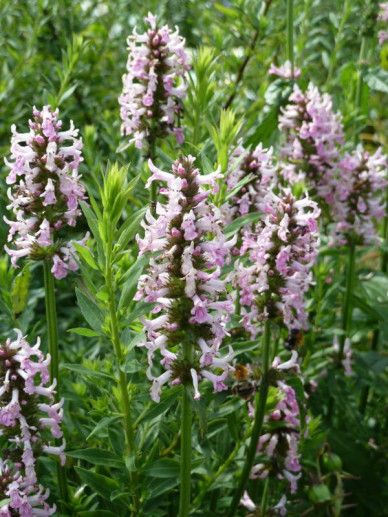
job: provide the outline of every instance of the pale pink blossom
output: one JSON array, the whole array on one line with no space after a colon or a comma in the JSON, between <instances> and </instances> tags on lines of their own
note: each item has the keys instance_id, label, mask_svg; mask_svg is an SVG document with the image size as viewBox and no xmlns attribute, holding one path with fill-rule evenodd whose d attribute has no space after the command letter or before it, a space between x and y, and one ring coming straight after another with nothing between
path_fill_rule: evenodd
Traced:
<instances>
[{"instance_id":1,"label":"pale pink blossom","mask_svg":"<svg viewBox=\"0 0 388 517\"><path fill-rule=\"evenodd\" d=\"M11 160L4 160L10 171L5 181L10 185L8 195L10 202L8 209L12 210L16 220L4 219L9 226L8 244L5 248L10 257L12 265L16 267L19 259L25 257L38 260L44 258L53 260L53 272L58 279L67 275L68 271L77 269L76 263L73 259L76 251L62 252L70 249L71 244L64 245L60 230L67 226L74 226L80 214L79 202L85 199L85 192L78 173L78 167L82 159L82 141L78 136L78 132L71 121L69 130L62 132L62 122L58 117L58 110L53 111L50 106L44 106L42 110L33 109L33 119L29 121L30 132L24 134L16 132L16 127L12 125Z\"/></svg>"},{"instance_id":2,"label":"pale pink blossom","mask_svg":"<svg viewBox=\"0 0 388 517\"><path fill-rule=\"evenodd\" d=\"M151 398L159 402L162 386L166 384L192 383L195 400L200 397L199 384L202 379L206 379L212 383L215 392L226 390L225 384L233 357L233 351L231 347L226 355L221 355L220 348L229 316L234 309L221 276L221 268L230 261L230 250L235 240L227 241L222 232L221 212L209 202L204 186L210 187L210 191L216 192L215 179L219 174L200 175L191 155L174 161L171 172L162 171L149 162L152 175L148 181L148 187L154 181L163 182L167 186L159 188L166 201L156 205L156 217L149 212L143 221L144 237L137 236L140 253L153 252L148 271L139 278L136 300L143 300L154 304L153 312L157 317L143 321L148 339L144 344L148 352L149 367L147 374L152 383ZM184 358L183 350L185 346L191 346L195 349L191 361ZM163 368L162 373L154 374L157 369L157 359Z\"/></svg>"},{"instance_id":3,"label":"pale pink blossom","mask_svg":"<svg viewBox=\"0 0 388 517\"><path fill-rule=\"evenodd\" d=\"M10 499L1 509L0 515L40 516L45 517L56 513L56 508L47 503L49 492L39 485L35 465L42 452L58 456L63 465L65 458L64 452L65 442L60 445L54 445L54 441L62 437L61 425L63 413L63 401L55 402L55 383L48 387L49 375L48 368L51 358L41 353L39 339L34 346L30 346L19 330L15 330L16 340L8 339L0 345L0 434L7 437L2 450L3 456L0 460L0 500ZM48 124L45 130L52 135L52 130Z\"/></svg>"},{"instance_id":4,"label":"pale pink blossom","mask_svg":"<svg viewBox=\"0 0 388 517\"><path fill-rule=\"evenodd\" d=\"M186 94L186 75L190 67L189 58L185 49L185 40L180 36L177 28L173 31L166 25L158 27L156 16L149 13L145 20L150 25L146 33L138 34L135 29L128 39L128 51L127 72L123 77L123 91L119 98L120 112L122 123L121 129L124 136L128 136L130 143L134 143L137 148L142 149L147 141L149 145L157 137L161 137L167 134L174 134L178 143L183 143L184 138L183 129L177 125L182 109L182 101Z\"/></svg>"}]
</instances>

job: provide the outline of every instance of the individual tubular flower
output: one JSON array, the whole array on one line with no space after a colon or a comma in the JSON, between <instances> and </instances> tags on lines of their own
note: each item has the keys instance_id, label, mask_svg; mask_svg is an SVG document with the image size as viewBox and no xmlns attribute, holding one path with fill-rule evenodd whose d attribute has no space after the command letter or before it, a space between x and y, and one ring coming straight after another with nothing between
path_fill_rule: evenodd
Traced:
<instances>
[{"instance_id":1,"label":"individual tubular flower","mask_svg":"<svg viewBox=\"0 0 388 517\"><path fill-rule=\"evenodd\" d=\"M18 133L12 125L11 153L11 161L5 160L10 170L6 180L9 185L8 195L10 202L8 208L14 212L15 220L4 218L9 227L8 241L13 245L4 247L11 258L12 263L16 268L19 258L26 257L37 259L51 257L53 262L52 272L58 279L66 276L69 270L74 271L77 267L74 250L70 243L66 243L60 236L60 230L68 226L74 227L80 212L78 203L86 197L78 172L79 165L82 160L82 141L78 136L78 129L75 129L72 121L68 130L62 131L62 121L58 119L58 110L53 111L49 106L44 106L42 110L33 109L33 119L29 121L30 132L26 133Z\"/></svg>"},{"instance_id":2,"label":"individual tubular flower","mask_svg":"<svg viewBox=\"0 0 388 517\"><path fill-rule=\"evenodd\" d=\"M186 94L185 74L190 68L189 59L185 49L185 40L179 34L178 27L173 33L167 25L158 28L156 17L150 13L145 19L149 26L147 33L137 35L136 28L128 39L128 46L129 54L127 64L127 72L123 77L123 91L119 98L120 112L122 123L121 127L123 135L130 137L130 142L135 144L137 148L143 148L145 140L152 146L152 140L170 133L175 135L178 143L183 143L183 129L179 127L178 118L182 111L182 101Z\"/></svg>"},{"instance_id":3,"label":"individual tubular flower","mask_svg":"<svg viewBox=\"0 0 388 517\"><path fill-rule=\"evenodd\" d=\"M253 501L250 497L247 491L245 491L240 501L240 505L246 508L251 513L248 515L257 516L261 516L260 509ZM284 494L276 505L272 506L271 511L271 515L277 515L283 517L287 514L286 504L288 500Z\"/></svg>"},{"instance_id":4,"label":"individual tubular flower","mask_svg":"<svg viewBox=\"0 0 388 517\"><path fill-rule=\"evenodd\" d=\"M284 374L292 371L299 372L299 366L297 360L297 352L293 350L291 359L283 363L276 357L268 374L272 384L278 388L280 400L266 420L266 432L259 438L257 452L264 458L251 469L251 479L263 479L270 475L289 482L291 494L297 491L297 482L301 475L301 466L299 462L298 446L300 435L300 421L299 406L294 389L283 380Z\"/></svg>"},{"instance_id":5,"label":"individual tubular flower","mask_svg":"<svg viewBox=\"0 0 388 517\"><path fill-rule=\"evenodd\" d=\"M290 331L307 328L307 318L304 305L304 295L312 281L311 269L317 256L318 238L318 230L317 219L320 213L316 203L307 197L297 200L288 190L284 190L278 196L271 192L267 196L265 206L266 218L250 233L244 235L241 250L242 258L236 266L234 281L236 287L239 291L244 327L254 338L260 327L268 318L281 320Z\"/></svg>"},{"instance_id":6,"label":"individual tubular flower","mask_svg":"<svg viewBox=\"0 0 388 517\"><path fill-rule=\"evenodd\" d=\"M148 376L153 382L151 393L153 400L159 401L162 384L193 383L195 400L200 397L197 381L204 379L212 381L215 392L226 389L224 382L227 377L233 353L231 347L226 357L221 357L219 349L226 332L225 327L229 314L233 312L233 305L226 292L225 284L221 277L221 267L229 261L230 248L235 241L227 242L222 233L222 225L219 210L208 201L209 194L217 189L218 172L202 176L194 166L194 157L188 156L174 162L171 173L161 171L149 162L152 175L147 184L147 188L154 181L166 183L166 187L160 188L160 193L168 199L164 204L157 203L155 219L149 210L143 224L145 231L144 238L137 237L140 253L153 252L148 272L139 279L136 299L154 303L153 313L159 316L143 322L146 330L149 366ZM156 355L165 371L156 378L151 371ZM184 359L183 349L188 346L194 346L193 360ZM209 190L204 189L205 185L211 186Z\"/></svg>"},{"instance_id":7,"label":"individual tubular flower","mask_svg":"<svg viewBox=\"0 0 388 517\"><path fill-rule=\"evenodd\" d=\"M352 154L348 154L338 163L338 179L335 185L334 195L333 214L335 225L332 238L332 243L338 245L345 245L351 242L358 244L370 244L378 241L378 235L376 229L375 222L385 216L384 190L387 185L387 158L379 149L372 155L360 145Z\"/></svg>"},{"instance_id":8,"label":"individual tubular flower","mask_svg":"<svg viewBox=\"0 0 388 517\"><path fill-rule=\"evenodd\" d=\"M321 94L316 86L310 83L305 93L295 84L287 106L283 108L279 121L279 129L285 132L286 138L281 150L282 157L285 161L283 172L284 179L292 183L302 179L306 179L313 193L324 199L328 204L332 202L332 185L333 167L338 160L339 154L338 146L343 143L343 132L340 115L333 112L332 98L327 94Z\"/></svg>"},{"instance_id":9,"label":"individual tubular flower","mask_svg":"<svg viewBox=\"0 0 388 517\"><path fill-rule=\"evenodd\" d=\"M65 460L64 452L65 442L58 446L55 441L62 438L61 424L63 412L63 401L55 402L55 382L50 386L48 368L50 361L50 356L45 357L41 351L39 339L34 346L30 346L19 330L15 330L17 337L14 341L8 339L0 347L0 441L2 452L0 463L0 500L9 499L8 503L0 508L0 516L16 515L27 516L50 516L57 510L46 502L49 492L39 485L35 468L36 459L44 453L57 455L63 465Z\"/></svg>"},{"instance_id":10,"label":"individual tubular flower","mask_svg":"<svg viewBox=\"0 0 388 517\"><path fill-rule=\"evenodd\" d=\"M300 68L295 67L293 73L292 70L291 63L288 59L284 64L279 67L272 63L268 72L270 76L273 75L286 80L299 78L301 74Z\"/></svg>"},{"instance_id":11,"label":"individual tubular flower","mask_svg":"<svg viewBox=\"0 0 388 517\"><path fill-rule=\"evenodd\" d=\"M245 184L241 188L222 209L225 219L226 224L230 223L236 218L247 214L253 212L261 210L264 197L276 177L276 172L272 157L272 149L264 149L261 143L252 151L245 149L240 142L232 153L229 168L230 173L227 177L227 186L229 191L233 190L240 182L250 175L252 175L252 179Z\"/></svg>"}]
</instances>

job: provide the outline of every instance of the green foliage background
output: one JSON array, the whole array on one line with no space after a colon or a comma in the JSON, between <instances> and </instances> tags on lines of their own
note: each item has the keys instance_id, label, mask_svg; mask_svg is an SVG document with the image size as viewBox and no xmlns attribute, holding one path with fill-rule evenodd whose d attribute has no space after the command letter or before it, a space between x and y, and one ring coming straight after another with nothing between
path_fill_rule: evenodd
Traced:
<instances>
[{"instance_id":1,"label":"green foliage background","mask_svg":"<svg viewBox=\"0 0 388 517\"><path fill-rule=\"evenodd\" d=\"M280 64L285 60L285 1L267 1L267 15L259 18L261 2L251 0L217 1L195 0L23 1L0 0L0 155L8 156L11 124L24 131L33 105L51 104L60 108L63 122L73 119L84 139L83 180L101 208L99 188L108 162L116 162L127 167L129 180L141 175L132 193L123 199L124 220L116 223L117 240L147 202L144 187L145 170L138 152L123 145L117 101L127 58L126 39L136 24L140 28L149 9L170 25L178 25L194 57L202 47L187 105L186 125L188 137L185 151L199 155L203 170L210 170L228 146L229 135L217 146L215 129L219 127L220 110L231 96L235 117L229 127L238 127L248 143L278 144L277 116L290 91L286 84L267 75L271 61ZM139 275L144 264L138 264L135 246L119 248L115 275L122 339L126 353L126 369L133 387L131 395L140 455L122 460L123 436L119 425L119 395L113 387L115 373L109 336L103 323L107 321L103 283L94 265L99 259L98 250L83 258L81 272L57 284L63 383L66 391L66 435L71 465L72 515L91 516L128 515L128 490L138 490L144 504L141 516L175 516L178 478L178 428L175 412L179 389L167 391L158 407L149 401L145 355L133 345L142 326L132 317L136 307L133 301L134 288L126 271ZM315 378L326 368L326 376L311 399L310 437L303 444L304 475L302 492L290 508L290 515L340 515L365 516L385 516L388 507L387 472L387 398L388 278L377 271L379 249L359 250L353 338L356 344L354 376L349 379L339 378L330 367L331 336L338 330L343 258L338 250L327 250L325 243L315 272L317 285L308 301L317 331L316 348L306 360L306 377ZM357 134L367 147L387 146L388 49L377 46L375 15L378 3L366 1L299 0L295 2L295 38L296 64L302 68L302 84L311 80L333 96L335 107L343 112L347 141L352 143ZM209 391L196 408L194 475L196 486L194 498L203 499L192 515L224 515L235 480L234 473L244 460L239 451L231 468L225 470L204 497L207 481L243 438L242 431L247 417L241 400L222 394L213 396ZM21 270L12 270L4 254L0 259L0 338L5 338L16 325L30 336L45 335L44 305L41 266L35 263ZM318 465L323 450L333 451L341 457L344 469L321 479ZM365 419L358 411L358 394L367 385L373 394ZM364 74L361 109L358 113L354 101L359 66ZM166 166L174 156L173 142L165 141L157 153ZM56 494L50 462L43 461L41 476ZM381 351L368 351L372 331L378 327L381 332ZM232 344L242 359L255 344L237 341ZM5 180L0 182L0 215L5 215L7 201ZM367 60L359 64L360 36L367 36ZM236 75L246 55L250 58L242 81L235 87ZM336 413L328 424L329 399L336 398ZM7 227L0 217L0 247L5 244ZM128 489L128 473L138 471L135 488ZM282 490L277 486L272 495L275 503ZM84 232L88 226L85 218L77 230ZM257 41L253 51L248 50L257 31ZM1 179L5 178L5 166L1 165ZM128 240L137 232L135 226Z\"/></svg>"}]
</instances>

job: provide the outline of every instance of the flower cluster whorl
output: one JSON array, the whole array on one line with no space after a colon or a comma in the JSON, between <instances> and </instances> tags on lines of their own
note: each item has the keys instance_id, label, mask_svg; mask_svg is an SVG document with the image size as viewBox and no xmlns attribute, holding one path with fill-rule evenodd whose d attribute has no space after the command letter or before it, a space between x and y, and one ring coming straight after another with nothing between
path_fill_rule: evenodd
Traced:
<instances>
[{"instance_id":1,"label":"flower cluster whorl","mask_svg":"<svg viewBox=\"0 0 388 517\"><path fill-rule=\"evenodd\" d=\"M119 98L123 135L131 137L130 142L134 142L137 148L142 148L146 140L150 145L150 139L170 133L175 134L178 143L183 143L184 136L182 128L178 126L177 120L182 110L182 100L186 94L185 74L190 68L189 59L185 49L185 40L180 36L177 27L174 33L167 25L159 28L155 16L149 13L145 20L149 25L148 31L140 35L134 30L132 35L128 39L129 53L127 65L127 73L123 77L123 91Z\"/></svg>"},{"instance_id":2,"label":"flower cluster whorl","mask_svg":"<svg viewBox=\"0 0 388 517\"><path fill-rule=\"evenodd\" d=\"M230 172L227 177L227 186L229 191L235 188L238 183L252 173L254 177L237 192L223 208L226 224L230 223L236 218L262 209L262 204L264 197L276 176L276 172L272 157L272 149L266 149L260 144L252 151L245 149L240 142L232 153L229 168Z\"/></svg>"},{"instance_id":3,"label":"flower cluster whorl","mask_svg":"<svg viewBox=\"0 0 388 517\"><path fill-rule=\"evenodd\" d=\"M41 112L33 108L33 119L29 121L30 132L26 133L18 133L12 125L11 156L12 162L5 161L10 170L6 180L9 185L8 196L11 202L8 208L13 210L16 220L4 219L10 227L8 239L14 247L4 247L11 258L12 264L16 267L19 257L29 257L33 259L52 257L53 263L52 271L57 278L64 278L69 270L77 269L74 250L70 243L66 243L57 237L57 233L66 226L75 226L77 218L80 214L79 201L85 199L85 193L78 174L78 168L81 161L82 140L78 136L78 131L71 122L69 131L61 131L62 121L58 119L58 110L53 111L49 106L44 106Z\"/></svg>"},{"instance_id":4,"label":"flower cluster whorl","mask_svg":"<svg viewBox=\"0 0 388 517\"><path fill-rule=\"evenodd\" d=\"M352 154L347 154L338 164L338 179L334 193L333 216L335 224L334 232L332 238L332 243L338 245L345 245L351 242L355 244L371 244L378 241L378 235L376 230L375 221L385 217L385 206L384 191L387 184L387 172L388 160L380 148L372 155L360 145Z\"/></svg>"},{"instance_id":5,"label":"flower cluster whorl","mask_svg":"<svg viewBox=\"0 0 388 517\"><path fill-rule=\"evenodd\" d=\"M254 336L257 334L258 328L266 320L280 317L289 330L307 328L307 318L304 306L304 294L308 289L312 281L311 269L317 255L318 241L318 232L317 219L320 213L316 203L307 197L298 200L286 189L278 196L271 192L267 195L265 207L266 217L252 232L244 234L241 250L241 256L248 255L247 260L240 260L237 265L234 283L240 294L244 328Z\"/></svg>"},{"instance_id":6,"label":"flower cluster whorl","mask_svg":"<svg viewBox=\"0 0 388 517\"><path fill-rule=\"evenodd\" d=\"M148 211L143 226L145 230L144 238L137 237L140 253L153 252L148 272L139 279L136 299L154 303L153 313L161 313L158 317L145 321L149 365L148 376L153 382L151 393L153 399L159 402L161 386L167 382L188 384L192 382L194 389L194 398L199 399L198 380L204 378L212 381L215 391L226 389L224 381L227 377L233 353L231 347L226 357L220 358L219 349L223 338L226 334L225 326L229 314L233 312L233 305L226 292L225 284L221 277L221 267L229 261L230 249L234 241L227 242L223 234L220 211L207 200L211 190L204 190L203 185L209 185L215 193L217 189L217 180L220 176L218 172L202 176L194 166L194 157L188 156L174 162L171 173L161 171L150 162L151 175L147 187L154 181L166 183L166 187L160 188L160 194L168 198L165 204L157 203L155 219ZM158 377L154 377L151 370L156 352L165 371ZM183 350L187 345L194 347L193 357L189 361L184 357Z\"/></svg>"},{"instance_id":7,"label":"flower cluster whorl","mask_svg":"<svg viewBox=\"0 0 388 517\"><path fill-rule=\"evenodd\" d=\"M39 485L35 468L36 459L43 453L58 455L63 465L65 460L64 451L65 443L63 439L61 446L54 445L55 440L62 438L61 424L63 412L63 401L55 402L55 382L50 386L48 368L50 357L45 357L39 348L39 339L35 346L30 346L19 330L15 330L18 336L16 340L7 339L0 347L0 442L2 453L0 464L0 500L9 498L9 503L1 507L0 512L1 517L17 515L30 516L34 515L49 516L56 511L46 503L49 493Z\"/></svg>"},{"instance_id":8,"label":"flower cluster whorl","mask_svg":"<svg viewBox=\"0 0 388 517\"><path fill-rule=\"evenodd\" d=\"M283 172L284 179L292 183L306 179L314 192L328 203L332 203L331 192L332 169L339 156L338 146L343 143L343 132L340 115L333 112L332 98L327 94L321 94L317 88L311 82L304 93L295 85L287 106L283 108L279 121L279 129L286 132L286 140L281 150L282 157L285 161Z\"/></svg>"},{"instance_id":9,"label":"flower cluster whorl","mask_svg":"<svg viewBox=\"0 0 388 517\"><path fill-rule=\"evenodd\" d=\"M301 475L301 467L299 460L298 448L300 436L300 412L295 390L282 379L285 372L299 372L297 352L293 350L291 359L283 363L276 357L273 361L269 376L277 379L273 384L278 388L281 398L272 412L266 419L267 432L260 436L257 448L258 454L265 455L266 459L252 468L250 478L255 479L263 479L270 475L275 476L279 479L285 479L289 482L291 494L297 491L297 482Z\"/></svg>"}]
</instances>

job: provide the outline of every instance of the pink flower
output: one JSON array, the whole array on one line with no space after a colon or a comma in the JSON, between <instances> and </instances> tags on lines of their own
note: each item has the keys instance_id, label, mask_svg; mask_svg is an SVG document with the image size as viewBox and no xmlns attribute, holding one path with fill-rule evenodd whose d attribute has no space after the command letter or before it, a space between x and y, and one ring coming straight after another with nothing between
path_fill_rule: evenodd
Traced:
<instances>
[{"instance_id":1,"label":"pink flower","mask_svg":"<svg viewBox=\"0 0 388 517\"><path fill-rule=\"evenodd\" d=\"M236 270L233 276L233 282L240 294L240 302L242 306L243 324L248 332L254 337L266 319L280 317L284 324L290 330L307 328L307 318L304 306L304 294L308 289L312 280L310 272L317 255L318 243L317 225L311 222L317 220L320 213L316 203L307 197L298 200L287 190L283 190L278 196L270 191L264 201L263 207L267 217L255 227L243 234L240 254L242 258L236 265Z\"/></svg>"},{"instance_id":2,"label":"pink flower","mask_svg":"<svg viewBox=\"0 0 388 517\"><path fill-rule=\"evenodd\" d=\"M190 68L189 59L184 47L185 41L179 34L178 29L174 32L167 26L158 27L156 17L150 13L145 19L149 26L147 32L143 34L138 34L135 29L128 39L128 51L127 72L123 77L123 91L119 98L120 112L122 123L121 127L123 135L130 137L130 143L135 143L136 148L143 149L145 140L149 142L152 133L152 138L161 137L167 134L174 134L178 143L183 143L183 129L177 125L179 116L182 111L182 101L186 93L186 73Z\"/></svg>"},{"instance_id":3,"label":"pink flower","mask_svg":"<svg viewBox=\"0 0 388 517\"><path fill-rule=\"evenodd\" d=\"M226 389L225 382L233 355L232 351L222 358L219 349L226 332L225 327L229 316L233 311L233 305L226 292L225 284L221 277L221 269L228 261L233 241L227 241L222 233L222 223L219 211L204 195L204 185L214 186L216 175L201 176L191 155L175 161L170 172L161 171L150 162L151 175L148 185L157 180L165 183L166 187L159 188L166 201L156 205L156 218L147 212L143 225L145 232L144 237L137 237L141 254L152 250L154 254L147 272L140 277L136 299L142 299L155 305L153 312L159 314L156 318L144 321L147 337L146 346L150 368L146 374L152 381L151 398L159 402L162 386L168 382L174 384L191 382L196 400L200 397L199 382L204 378L212 382L216 392ZM193 345L194 351L192 360L188 361L182 357L182 346ZM153 375L151 368L156 366L156 357L164 370L160 375Z\"/></svg>"},{"instance_id":4,"label":"pink flower","mask_svg":"<svg viewBox=\"0 0 388 517\"><path fill-rule=\"evenodd\" d=\"M33 118L29 123L30 129L29 133L21 134L12 125L11 154L11 161L5 160L6 165L11 169L6 182L11 185L8 194L10 201L8 208L13 211L16 221L5 220L10 227L8 241L14 246L5 248L11 259L12 264L16 267L20 257L28 257L32 259L53 258L54 269L58 269L56 256L66 263L67 258L63 255L61 246L62 239L57 233L64 226L74 226L81 212L78 206L80 201L85 199L85 193L77 170L82 158L82 140L78 138L78 132L71 121L69 130L62 132L62 123L58 118L58 110L53 111L50 106L44 106L42 110L33 109ZM62 271L65 277L69 267Z\"/></svg>"},{"instance_id":5,"label":"pink flower","mask_svg":"<svg viewBox=\"0 0 388 517\"><path fill-rule=\"evenodd\" d=\"M5 343L0 344L0 435L8 437L3 445L2 456L0 460L0 500L10 499L1 509L0 515L49 516L56 512L55 504L52 508L46 502L49 495L38 483L35 465L38 457L44 452L57 455L64 461L64 442L59 446L52 446L50 442L63 436L60 428L63 412L63 401L54 404L54 385L47 387L49 380L48 366L50 358L43 355L39 348L39 339L35 346L30 346L19 330L15 330L17 336L16 340L7 339ZM40 402L44 396L44 403Z\"/></svg>"},{"instance_id":6,"label":"pink flower","mask_svg":"<svg viewBox=\"0 0 388 517\"><path fill-rule=\"evenodd\" d=\"M333 170L339 158L339 146L343 144L343 132L341 116L333 111L332 98L327 94L321 94L316 86L310 83L306 91L302 92L299 87L295 85L287 106L283 108L279 120L279 129L285 133L286 139L281 150L281 154L284 161L283 176L286 181L293 183L306 179L311 190L327 203L331 204L331 198L333 175Z\"/></svg>"},{"instance_id":7,"label":"pink flower","mask_svg":"<svg viewBox=\"0 0 388 517\"><path fill-rule=\"evenodd\" d=\"M380 147L373 155L367 152L360 144L352 154L346 154L338 164L337 175L337 180L334 186L333 199L333 212L334 226L331 241L332 245L342 245L352 242L359 244L371 244L379 241L377 230L375 222L384 217L385 211L385 200L384 191L388 183L386 174L388 162Z\"/></svg>"},{"instance_id":8,"label":"pink flower","mask_svg":"<svg viewBox=\"0 0 388 517\"><path fill-rule=\"evenodd\" d=\"M229 191L233 190L243 179L250 175L253 177L244 185L240 189L222 208L222 212L226 220L226 224L229 224L236 218L251 212L261 211L264 197L270 187L276 180L276 171L272 156L273 152L272 149L264 149L261 144L251 151L244 148L240 141L239 144L232 153L228 167L227 186Z\"/></svg>"},{"instance_id":9,"label":"pink flower","mask_svg":"<svg viewBox=\"0 0 388 517\"><path fill-rule=\"evenodd\" d=\"M270 75L274 75L279 77L283 79L296 79L300 77L301 73L301 72L300 68L296 67L294 69L293 74L291 64L289 60L287 60L284 64L278 67L272 63L268 72Z\"/></svg>"},{"instance_id":10,"label":"pink flower","mask_svg":"<svg viewBox=\"0 0 388 517\"><path fill-rule=\"evenodd\" d=\"M281 398L274 410L270 415L266 417L269 427L269 431L260 436L257 446L257 451L260 455L262 462L253 467L250 475L251 479L263 478L269 475L275 476L279 479L286 479L290 484L290 490L292 494L297 491L297 482L301 475L301 468L298 450L300 434L300 416L299 407L294 389L283 381L279 380L276 383ZM285 515L285 508L286 498L284 497L275 508L279 513L279 515ZM282 368L275 359L272 369L279 370L278 377ZM276 427L271 427L271 421L276 421ZM295 361L294 353L292 360ZM262 459L264 455L267 459ZM285 362L282 366L286 366Z\"/></svg>"}]
</instances>

